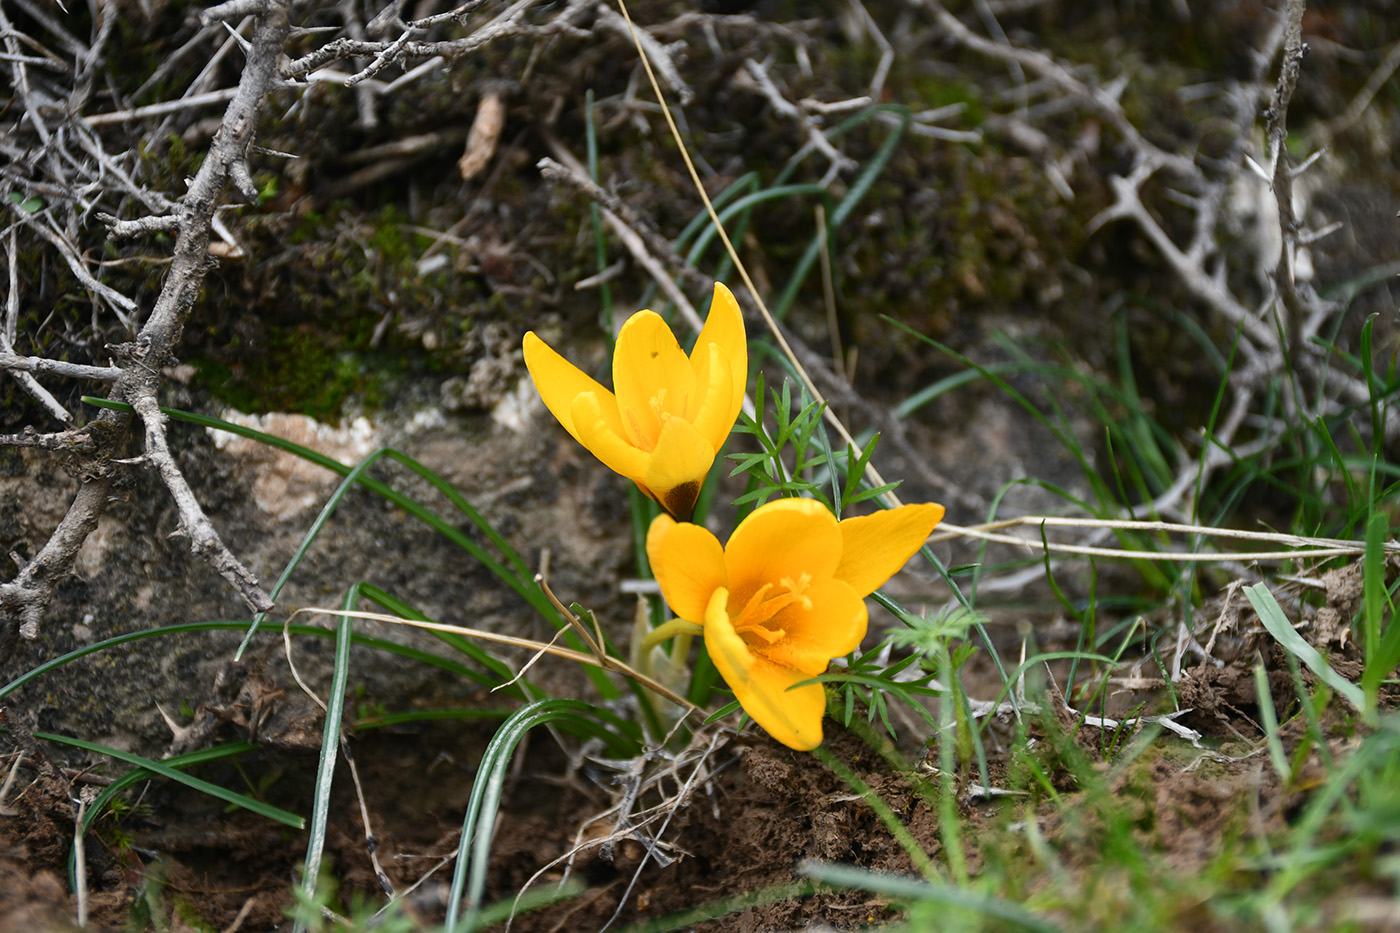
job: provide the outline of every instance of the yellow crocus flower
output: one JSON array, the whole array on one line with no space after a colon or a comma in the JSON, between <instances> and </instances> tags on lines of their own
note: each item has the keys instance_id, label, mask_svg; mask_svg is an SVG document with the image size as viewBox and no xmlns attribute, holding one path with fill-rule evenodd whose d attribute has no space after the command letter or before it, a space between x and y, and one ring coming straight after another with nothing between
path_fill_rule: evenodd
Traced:
<instances>
[{"instance_id":1,"label":"yellow crocus flower","mask_svg":"<svg viewBox=\"0 0 1400 933\"><path fill-rule=\"evenodd\" d=\"M916 552L945 513L938 504L907 505L839 522L823 504L809 499L781 499L758 508L738 525L725 547L705 528L659 515L648 532L647 554L665 600L678 618L700 626L712 661L746 712L778 741L800 751L820 745L826 693L820 683L795 686L825 672L830 659L855 651L866 633L868 617L863 599L889 579Z\"/></svg>"},{"instance_id":2,"label":"yellow crocus flower","mask_svg":"<svg viewBox=\"0 0 1400 933\"><path fill-rule=\"evenodd\" d=\"M645 309L626 321L615 342L612 370L614 391L609 391L550 348L532 332L525 334L523 346L526 365L545 405L573 437L612 470L628 478L676 519L689 520L707 473L732 428L743 402L748 368L746 338L742 316L734 296L724 285L716 283L709 314L689 357L681 349L671 329L659 315Z\"/></svg>"}]
</instances>

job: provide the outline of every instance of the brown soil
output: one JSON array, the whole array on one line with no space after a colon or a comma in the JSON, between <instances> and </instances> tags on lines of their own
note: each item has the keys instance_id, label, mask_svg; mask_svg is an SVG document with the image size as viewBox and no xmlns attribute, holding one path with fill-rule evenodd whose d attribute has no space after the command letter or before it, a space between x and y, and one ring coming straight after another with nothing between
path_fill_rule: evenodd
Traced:
<instances>
[{"instance_id":1,"label":"brown soil","mask_svg":"<svg viewBox=\"0 0 1400 933\"><path fill-rule=\"evenodd\" d=\"M676 858L663 868L652 862L637 835L600 846L612 824L596 820L617 800L617 773L592 763L573 768L543 734L533 740L508 790L492 853L487 902L512 897L529 882L543 888L565 876L562 860L579 847L568 873L586 885L582 894L513 921L519 933L600 929L613 917L613 928L768 891L773 898L708 921L694 917L685 928L712 931L796 930L814 923L845 930L901 915L897 904L856 891L780 891L802 880L797 869L807 858L913 876L916 866L868 805L822 763L749 732L722 738L707 761L708 776L660 834L660 851ZM270 930L284 923L306 838L242 810L227 811L211 798L154 781L123 819L102 819L86 840L90 929L117 930L150 912L140 901L152 897L177 929ZM422 923L441 922L460 824L473 779L472 761L490 729L435 725L399 734L372 732L351 740L375 834L374 851L392 889L406 892L405 910ZM1226 743L1210 753L1161 737L1154 750L1120 774L1110 786L1113 813L1133 820L1136 832L1175 870L1188 873L1206 866L1236 833L1277 833L1306 798L1305 791L1283 789L1261 755L1230 755L1245 743ZM79 907L63 883L72 837L73 803L87 775L54 774L24 767L0 833L0 930L69 930ZM959 793L969 864L979 870L983 840L1000 839L1009 823L1039 819L1045 836L1071 868L1099 863L1104 794L1080 791L1067 781L1068 804L1013 797L989 802ZM925 776L918 792L859 736L832 725L826 747L876 791L936 863L942 860L936 796ZM347 772L340 768L326 853L340 890L331 907L343 911L382 895ZM264 775L262 798L305 813L315 763L312 755L283 752L250 754L240 767L245 775ZM1065 762L1076 755L1104 763L1105 732L1092 728L1056 734L1070 719L1058 717L1032 731ZM238 773L216 765L196 773L237 786ZM1340 729L1327 743L1333 754L1344 756L1349 742ZM1282 731L1290 755L1304 730L1295 723ZM1015 764L1009 759L993 759L995 777L1006 780ZM1252 723L1234 717L1230 728L1253 733Z\"/></svg>"}]
</instances>

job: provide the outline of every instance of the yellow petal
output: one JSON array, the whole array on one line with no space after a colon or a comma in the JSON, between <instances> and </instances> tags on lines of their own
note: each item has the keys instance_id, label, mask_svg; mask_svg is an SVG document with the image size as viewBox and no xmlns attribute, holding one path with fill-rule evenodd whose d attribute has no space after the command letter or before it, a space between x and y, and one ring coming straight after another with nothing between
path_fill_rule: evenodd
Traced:
<instances>
[{"instance_id":1,"label":"yellow petal","mask_svg":"<svg viewBox=\"0 0 1400 933\"><path fill-rule=\"evenodd\" d=\"M664 513L651 523L646 542L647 556L664 598L674 614L682 619L703 625L709 600L715 591L725 586L723 550L716 537L703 527L689 523L679 523Z\"/></svg>"},{"instance_id":2,"label":"yellow petal","mask_svg":"<svg viewBox=\"0 0 1400 933\"><path fill-rule=\"evenodd\" d=\"M758 654L781 666L798 669L811 677L824 672L831 658L844 656L857 648L867 632L868 614L862 597L841 580L827 579L814 582L805 592L806 600L795 602L775 615L768 627L783 630L784 636L771 644L756 649Z\"/></svg>"},{"instance_id":3,"label":"yellow petal","mask_svg":"<svg viewBox=\"0 0 1400 933\"><path fill-rule=\"evenodd\" d=\"M599 401L601 416L615 433L622 435L622 425L613 393L602 386L552 349L532 332L527 332L523 341L524 359L533 381L545 405L562 425L579 441L572 419L572 406L575 398L584 393L593 392Z\"/></svg>"},{"instance_id":4,"label":"yellow petal","mask_svg":"<svg viewBox=\"0 0 1400 933\"><path fill-rule=\"evenodd\" d=\"M730 407L727 416L727 425L732 426L739 413L745 392L748 372L746 334L742 314L732 293L725 285L716 282L708 316L691 354L691 361L702 393L710 378L710 357L707 351L709 345L717 346L728 365L731 390L729 395Z\"/></svg>"},{"instance_id":5,"label":"yellow petal","mask_svg":"<svg viewBox=\"0 0 1400 933\"><path fill-rule=\"evenodd\" d=\"M572 432L578 441L610 469L636 482L642 482L646 471L649 458L647 454L631 445L617 427L610 423L600 408L598 396L592 392L586 392L574 397L571 408Z\"/></svg>"},{"instance_id":6,"label":"yellow petal","mask_svg":"<svg viewBox=\"0 0 1400 933\"><path fill-rule=\"evenodd\" d=\"M651 450L658 442L664 414L684 415L696 390L693 370L670 328L660 316L650 311L642 311L629 318L618 335L613 357L613 381L625 435L634 445L644 450Z\"/></svg>"},{"instance_id":7,"label":"yellow petal","mask_svg":"<svg viewBox=\"0 0 1400 933\"><path fill-rule=\"evenodd\" d=\"M810 499L781 499L758 508L738 525L725 548L726 576L737 607L744 605L758 588L767 583L779 585L785 577L798 582L804 573L812 581L831 577L839 566L842 540L836 519L821 503Z\"/></svg>"},{"instance_id":8,"label":"yellow petal","mask_svg":"<svg viewBox=\"0 0 1400 933\"><path fill-rule=\"evenodd\" d=\"M821 684L811 684L793 689L794 685L810 677L805 672L783 667L753 653L734 629L726 610L728 594L721 588L712 597L706 612L704 637L707 650L718 671L750 717L778 741L794 749L805 751L817 747L822 742L822 720L826 705L824 689Z\"/></svg>"},{"instance_id":9,"label":"yellow petal","mask_svg":"<svg viewBox=\"0 0 1400 933\"><path fill-rule=\"evenodd\" d=\"M714 376L709 382L698 382L695 403L688 416L698 432L710 443L716 453L722 448L733 427L737 412L731 402L732 385L729 376L729 364L718 346L711 344L709 350L710 362L708 372Z\"/></svg>"},{"instance_id":10,"label":"yellow petal","mask_svg":"<svg viewBox=\"0 0 1400 933\"><path fill-rule=\"evenodd\" d=\"M845 519L839 525L842 541L840 564L834 575L849 584L862 597L870 594L898 572L923 543L944 515L944 507L936 503L906 505L860 517Z\"/></svg>"},{"instance_id":11,"label":"yellow petal","mask_svg":"<svg viewBox=\"0 0 1400 933\"><path fill-rule=\"evenodd\" d=\"M688 521L692 515L696 501L715 454L713 447L690 423L677 416L669 416L663 420L655 448L650 454L641 482L659 504L680 521Z\"/></svg>"}]
</instances>

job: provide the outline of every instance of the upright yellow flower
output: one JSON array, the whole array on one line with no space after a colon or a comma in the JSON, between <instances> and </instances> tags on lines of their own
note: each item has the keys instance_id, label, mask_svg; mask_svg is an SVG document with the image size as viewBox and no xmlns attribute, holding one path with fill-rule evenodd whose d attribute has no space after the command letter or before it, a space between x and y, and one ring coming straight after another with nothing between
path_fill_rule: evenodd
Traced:
<instances>
[{"instance_id":1,"label":"upright yellow flower","mask_svg":"<svg viewBox=\"0 0 1400 933\"><path fill-rule=\"evenodd\" d=\"M690 355L685 355L665 320L647 309L627 320L616 339L612 368L615 395L558 354L531 332L524 336L525 363L546 406L573 437L608 467L628 478L676 519L689 520L708 470L732 428L743 401L748 367L745 329L737 301L724 285L716 283L709 315Z\"/></svg>"},{"instance_id":2,"label":"upright yellow flower","mask_svg":"<svg viewBox=\"0 0 1400 933\"><path fill-rule=\"evenodd\" d=\"M839 522L823 504L809 499L782 499L760 507L738 525L725 547L705 528L659 515L648 532L647 553L664 598L678 618L701 626L710 658L746 712L777 740L797 750L810 750L821 743L825 696L821 683L794 686L825 672L830 659L854 651L866 633L868 617L863 599L895 574L926 539L945 512L940 504L909 505Z\"/></svg>"}]
</instances>

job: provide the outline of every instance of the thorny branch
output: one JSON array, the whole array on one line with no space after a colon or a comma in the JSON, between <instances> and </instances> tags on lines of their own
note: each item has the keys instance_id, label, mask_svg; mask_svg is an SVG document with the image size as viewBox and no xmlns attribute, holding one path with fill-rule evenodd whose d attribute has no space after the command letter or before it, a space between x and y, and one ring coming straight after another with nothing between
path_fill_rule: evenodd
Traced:
<instances>
[{"instance_id":1,"label":"thorny branch","mask_svg":"<svg viewBox=\"0 0 1400 933\"><path fill-rule=\"evenodd\" d=\"M116 21L117 7L99 1L91 42L81 41L32 0L14 1L57 44L59 52L28 35L0 8L0 67L8 70L18 106L0 118L12 121L0 138L0 182L11 222L5 250L9 276L5 327L0 330L0 365L58 421L72 425L74 417L39 380L55 378L106 384L109 399L130 404L141 421L144 454L132 462L155 470L173 499L188 547L226 578L253 612L267 611L273 605L253 574L226 548L170 452L158 399L166 367L171 365L211 262L211 235L224 240L223 256L241 256L241 249L219 217L230 189L247 202L258 197L248 162L255 131L270 95L308 77L356 86L363 124L374 125L377 98L428 70L471 53L498 39L588 34L577 24L596 13L596 0L573 0L540 22L529 18L538 0L519 0L458 39L433 40L431 33L445 25L465 25L482 0L467 0L452 11L404 23L394 3L362 26L356 3L341 4L346 34L291 62L284 52L293 33L289 0L231 0L203 11L200 31L168 58L135 96L163 78L177 61L212 43L219 48L180 98L134 108L108 93L116 108L86 115ZM66 515L35 558L23 563L14 579L0 585L0 661L8 656L17 637L34 638L57 581L69 568L108 501L112 477L133 420L129 412L105 409L85 428L44 435L32 430L0 437L0 445L66 454L81 483ZM108 366L95 366L21 353L17 323L38 309L21 308L17 235L35 238L57 254L90 295L95 309L111 315L131 339L107 347ZM172 199L140 182L130 153L111 155L95 130L160 119L154 138L169 134L169 120L227 100L227 108L205 160L181 197ZM107 225L111 241L173 233L175 242L163 286L148 313L107 281L81 236L89 217ZM236 88L210 86L216 65L232 52L245 58ZM335 62L358 57L369 60L352 76L312 73ZM372 80L387 68L414 58L427 60L388 85ZM115 196L136 209L129 217L98 209L100 201Z\"/></svg>"},{"instance_id":2,"label":"thorny branch","mask_svg":"<svg viewBox=\"0 0 1400 933\"><path fill-rule=\"evenodd\" d=\"M592 0L571 0L564 11L543 25L532 25L524 20L524 15L537 0L518 0L513 5L485 26L460 39L432 42L412 41L410 37L416 27L411 23L400 38L391 42L337 39L309 54L286 64L282 70L283 76L290 79L306 76L335 61L356 57L371 57L377 60L380 56L425 59L440 57L450 60L460 59L499 39L524 37L540 39L576 30L578 21L595 6ZM377 71L383 65L370 65Z\"/></svg>"},{"instance_id":3,"label":"thorny branch","mask_svg":"<svg viewBox=\"0 0 1400 933\"><path fill-rule=\"evenodd\" d=\"M1202 438L1203 456L1184 458L1179 473L1159 497L1142 509L1184 520L1193 513L1192 496L1211 476L1250 450L1266 449L1282 433L1283 423L1265 427L1260 438L1244 446L1233 443L1240 428L1260 407L1260 396L1281 380L1294 388L1281 394L1290 419L1318 417L1336 406L1319 390L1311 402L1299 389L1324 386L1355 405L1370 401L1370 388L1359 379L1337 369L1311 342L1338 309L1297 278L1296 261L1300 248L1336 227L1313 234L1295 214L1292 182L1297 173L1284 150L1287 113L1306 51L1300 29L1306 0L1287 0L1277 26L1253 56L1254 75L1225 85L1225 98L1234 122L1235 156L1224 165L1162 149L1133 124L1111 90L1083 79L1077 70L1040 51L1016 46L997 30L992 38L979 35L934 0L922 0L947 38L972 52L1024 71L1111 127L1133 158L1129 173L1108 179L1115 202L1090 223L1094 231L1117 221L1132 222L1158 252L1191 296L1241 334L1227 412L1212 436ZM1224 201L1235 186L1257 184L1261 177L1269 186L1277 211L1281 247L1262 301L1251 300L1235 283L1220 251L1225 220ZM1195 214L1186 243L1169 233L1158 204L1144 194L1149 179L1166 175L1169 197ZM1008 114L990 121L1045 141L1045 135L1025 122L1025 115ZM1250 157L1260 111L1266 115L1264 158ZM1282 51L1278 74L1266 109L1267 71ZM1400 439L1400 425L1392 421L1383 426L1388 441ZM1377 72L1388 74L1400 56L1392 54ZM1061 166L1042 151L1048 174Z\"/></svg>"},{"instance_id":4,"label":"thorny branch","mask_svg":"<svg viewBox=\"0 0 1400 933\"><path fill-rule=\"evenodd\" d=\"M234 167L244 162L259 115L278 79L277 66L289 28L287 2L272 0L258 16L240 83L209 153L176 211L176 239L169 273L152 310L133 341L110 348L120 373L112 382L109 399L130 403L144 421L147 456L175 498L182 529L195 553L212 563L234 586L254 611L265 611L273 605L252 574L228 551L198 504L170 454L157 401L162 368L171 361L209 265L209 244L214 215ZM130 414L104 409L91 428L105 440L96 453L79 464L80 486L67 514L38 556L23 567L15 579L0 586L0 660L8 656L17 637L37 638L40 620L58 578L67 571L105 506L113 468L110 462L131 420ZM135 303L90 276L70 240L48 225L19 219L59 251L82 282L123 310L135 311ZM40 128L42 113L29 111L45 155L57 155L51 143L58 136ZM20 372L38 368L14 357L7 342L5 366ZM19 294L13 278L17 262L11 248L11 301ZM62 375L91 377L94 373L70 369ZM68 444L68 451L87 448ZM169 229L164 218L158 226ZM55 157L48 164L62 165Z\"/></svg>"}]
</instances>

